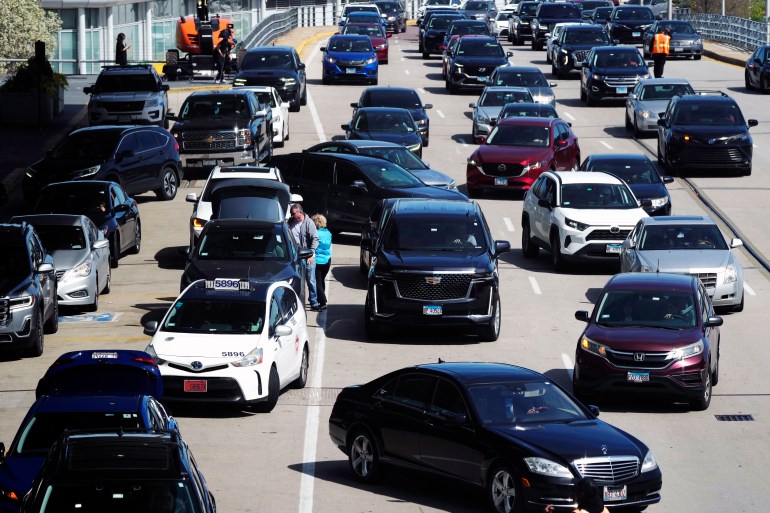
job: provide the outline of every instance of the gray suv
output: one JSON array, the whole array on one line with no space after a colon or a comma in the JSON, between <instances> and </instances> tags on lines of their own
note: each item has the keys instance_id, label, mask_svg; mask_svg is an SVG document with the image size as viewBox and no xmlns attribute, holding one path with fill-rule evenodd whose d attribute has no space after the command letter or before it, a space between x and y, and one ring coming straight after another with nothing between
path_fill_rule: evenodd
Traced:
<instances>
[{"instance_id":1,"label":"gray suv","mask_svg":"<svg viewBox=\"0 0 770 513\"><path fill-rule=\"evenodd\" d=\"M162 79L151 65L129 65L127 66L108 66L103 68L94 85L83 88L84 93L91 95L88 105L88 117L90 125L116 124L152 124L166 128L169 126L167 117L169 85L162 83Z\"/></svg>"}]
</instances>

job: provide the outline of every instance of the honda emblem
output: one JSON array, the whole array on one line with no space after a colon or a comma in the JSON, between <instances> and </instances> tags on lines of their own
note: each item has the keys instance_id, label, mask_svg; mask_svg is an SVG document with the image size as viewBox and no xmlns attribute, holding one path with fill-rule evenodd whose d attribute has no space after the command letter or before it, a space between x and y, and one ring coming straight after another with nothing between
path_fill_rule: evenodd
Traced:
<instances>
[{"instance_id":1,"label":"honda emblem","mask_svg":"<svg viewBox=\"0 0 770 513\"><path fill-rule=\"evenodd\" d=\"M635 354L634 352L634 361L639 362L643 362L645 359L645 353L636 352Z\"/></svg>"}]
</instances>

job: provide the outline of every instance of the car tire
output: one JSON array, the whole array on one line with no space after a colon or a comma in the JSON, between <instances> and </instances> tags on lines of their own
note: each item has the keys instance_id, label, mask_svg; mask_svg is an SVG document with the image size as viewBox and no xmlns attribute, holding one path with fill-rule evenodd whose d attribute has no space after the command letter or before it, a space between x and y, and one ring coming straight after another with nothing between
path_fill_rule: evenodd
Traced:
<instances>
[{"instance_id":1,"label":"car tire","mask_svg":"<svg viewBox=\"0 0 770 513\"><path fill-rule=\"evenodd\" d=\"M468 196L471 198L477 198L481 197L482 193L482 189L472 188L468 187Z\"/></svg>"},{"instance_id":2,"label":"car tire","mask_svg":"<svg viewBox=\"0 0 770 513\"><path fill-rule=\"evenodd\" d=\"M552 60L551 62L551 74L555 77L559 77L559 73L557 68L553 62Z\"/></svg>"},{"instance_id":3,"label":"car tire","mask_svg":"<svg viewBox=\"0 0 770 513\"><path fill-rule=\"evenodd\" d=\"M625 127L626 131L632 131L633 129L633 124L630 119L626 110L625 119Z\"/></svg>"},{"instance_id":4,"label":"car tire","mask_svg":"<svg viewBox=\"0 0 770 513\"><path fill-rule=\"evenodd\" d=\"M142 235L141 230L141 224L138 218L135 222L134 237L134 243L129 251L133 254L138 254L141 249L141 239Z\"/></svg>"},{"instance_id":5,"label":"car tire","mask_svg":"<svg viewBox=\"0 0 770 513\"><path fill-rule=\"evenodd\" d=\"M706 374L706 383L704 389L698 397L690 401L691 409L697 411L703 411L707 410L710 404L712 393L712 383L711 374L710 370Z\"/></svg>"},{"instance_id":6,"label":"car tire","mask_svg":"<svg viewBox=\"0 0 770 513\"><path fill-rule=\"evenodd\" d=\"M34 334L33 344L25 350L25 355L29 357L38 357L42 355L44 351L44 340L43 317L42 309L39 313L39 319L33 328Z\"/></svg>"},{"instance_id":7,"label":"car tire","mask_svg":"<svg viewBox=\"0 0 770 513\"><path fill-rule=\"evenodd\" d=\"M373 317L370 307L370 300L367 294L364 310L364 327L366 338L370 340L378 340L381 336L381 330L379 325Z\"/></svg>"},{"instance_id":8,"label":"car tire","mask_svg":"<svg viewBox=\"0 0 770 513\"><path fill-rule=\"evenodd\" d=\"M580 88L580 101L582 102L586 102L587 96L585 91L582 86L582 82Z\"/></svg>"},{"instance_id":9,"label":"car tire","mask_svg":"<svg viewBox=\"0 0 770 513\"><path fill-rule=\"evenodd\" d=\"M751 85L750 77L748 71L745 71L744 76L745 84L745 88L748 90L753 90L754 88L752 84Z\"/></svg>"},{"instance_id":10,"label":"car tire","mask_svg":"<svg viewBox=\"0 0 770 513\"><path fill-rule=\"evenodd\" d=\"M695 55L694 58L694 60L701 60L702 56L700 55Z\"/></svg>"},{"instance_id":11,"label":"car tire","mask_svg":"<svg viewBox=\"0 0 770 513\"><path fill-rule=\"evenodd\" d=\"M364 259L363 253L361 250L359 257L359 270L362 275L367 275L368 273L368 267Z\"/></svg>"},{"instance_id":12,"label":"car tire","mask_svg":"<svg viewBox=\"0 0 770 513\"><path fill-rule=\"evenodd\" d=\"M111 290L111 270L108 265L108 271L106 283L101 292L103 294L109 294Z\"/></svg>"},{"instance_id":13,"label":"car tire","mask_svg":"<svg viewBox=\"0 0 770 513\"><path fill-rule=\"evenodd\" d=\"M759 91L762 93L766 93L767 91L767 86L765 78L763 75L760 75L759 87Z\"/></svg>"},{"instance_id":14,"label":"car tire","mask_svg":"<svg viewBox=\"0 0 770 513\"><path fill-rule=\"evenodd\" d=\"M522 252L524 257L530 259L536 258L538 256L540 248L531 236L531 230L529 220L525 218L522 221Z\"/></svg>"},{"instance_id":15,"label":"car tire","mask_svg":"<svg viewBox=\"0 0 770 513\"><path fill-rule=\"evenodd\" d=\"M350 436L347 449L349 465L356 481L364 483L373 483L378 480L382 472L381 463L377 446L373 436L367 430L359 429Z\"/></svg>"},{"instance_id":16,"label":"car tire","mask_svg":"<svg viewBox=\"0 0 770 513\"><path fill-rule=\"evenodd\" d=\"M300 366L300 373L299 375L292 384L292 388L297 389L302 389L306 387L307 382L309 366L309 349L306 342L303 349L302 360Z\"/></svg>"},{"instance_id":17,"label":"car tire","mask_svg":"<svg viewBox=\"0 0 770 513\"><path fill-rule=\"evenodd\" d=\"M55 334L58 330L59 326L59 322L58 318L59 314L58 299L54 301L53 311L51 318L45 322L43 329L45 334ZM54 296L56 296L56 289L54 292Z\"/></svg>"},{"instance_id":18,"label":"car tire","mask_svg":"<svg viewBox=\"0 0 770 513\"><path fill-rule=\"evenodd\" d=\"M598 100L594 98L590 93L586 92L586 104L588 107L592 107L596 105Z\"/></svg>"},{"instance_id":19,"label":"car tire","mask_svg":"<svg viewBox=\"0 0 770 513\"><path fill-rule=\"evenodd\" d=\"M165 115L162 122L162 127L167 130L170 128L170 124L169 120Z\"/></svg>"},{"instance_id":20,"label":"car tire","mask_svg":"<svg viewBox=\"0 0 770 513\"><path fill-rule=\"evenodd\" d=\"M176 195L179 183L177 172L172 168L167 166L162 169L161 174L161 186L157 189L154 192L159 199L163 201L169 201L174 199Z\"/></svg>"},{"instance_id":21,"label":"car tire","mask_svg":"<svg viewBox=\"0 0 770 513\"><path fill-rule=\"evenodd\" d=\"M117 228L114 234L113 239L110 245L110 264L111 268L117 268L119 265L119 259L121 255L121 249L120 238L119 233Z\"/></svg>"},{"instance_id":22,"label":"car tire","mask_svg":"<svg viewBox=\"0 0 770 513\"><path fill-rule=\"evenodd\" d=\"M716 364L714 369L711 373L711 377L712 387L717 386L719 381L719 351L717 351L717 355Z\"/></svg>"},{"instance_id":23,"label":"car tire","mask_svg":"<svg viewBox=\"0 0 770 513\"><path fill-rule=\"evenodd\" d=\"M492 315L492 318L488 324L482 326L479 330L478 336L481 341L486 342L493 342L499 339L501 324L501 303L498 295L494 300Z\"/></svg>"},{"instance_id":24,"label":"car tire","mask_svg":"<svg viewBox=\"0 0 770 513\"><path fill-rule=\"evenodd\" d=\"M551 244L551 258L554 269L558 272L563 272L566 268L566 262L561 252L560 241L559 236L557 232L552 233L550 242Z\"/></svg>"},{"instance_id":25,"label":"car tire","mask_svg":"<svg viewBox=\"0 0 770 513\"><path fill-rule=\"evenodd\" d=\"M302 95L301 94L300 102L300 106L306 106L307 104L307 88L306 86Z\"/></svg>"},{"instance_id":26,"label":"car tire","mask_svg":"<svg viewBox=\"0 0 770 513\"><path fill-rule=\"evenodd\" d=\"M276 367L272 365L269 375L267 400L256 404L254 409L258 412L263 413L269 413L275 408L280 394L280 379Z\"/></svg>"},{"instance_id":27,"label":"car tire","mask_svg":"<svg viewBox=\"0 0 770 513\"><path fill-rule=\"evenodd\" d=\"M633 132L635 137L639 139L643 137L644 136L643 132L639 129L638 124L638 119L635 115L633 125Z\"/></svg>"},{"instance_id":28,"label":"car tire","mask_svg":"<svg viewBox=\"0 0 770 513\"><path fill-rule=\"evenodd\" d=\"M430 54L427 52L423 51L422 53L422 57L424 60L429 58Z\"/></svg>"},{"instance_id":29,"label":"car tire","mask_svg":"<svg viewBox=\"0 0 770 513\"><path fill-rule=\"evenodd\" d=\"M546 58L546 63L548 64L552 64L553 62L551 56L552 55L548 52L547 51ZM553 72L553 66L552 68L552 74Z\"/></svg>"},{"instance_id":30,"label":"car tire","mask_svg":"<svg viewBox=\"0 0 770 513\"><path fill-rule=\"evenodd\" d=\"M514 470L506 465L499 465L492 468L488 476L486 485L487 497L492 511L499 513L520 513L524 511L524 497L518 484L519 479Z\"/></svg>"},{"instance_id":31,"label":"car tire","mask_svg":"<svg viewBox=\"0 0 770 513\"><path fill-rule=\"evenodd\" d=\"M509 43L513 43L514 39L513 38L513 34L510 30L507 36L507 39Z\"/></svg>"},{"instance_id":32,"label":"car tire","mask_svg":"<svg viewBox=\"0 0 770 513\"><path fill-rule=\"evenodd\" d=\"M300 112L301 109L300 100L296 100L292 103L290 103L289 110L291 112ZM322 83L326 84L329 82L324 78Z\"/></svg>"},{"instance_id":33,"label":"car tire","mask_svg":"<svg viewBox=\"0 0 770 513\"><path fill-rule=\"evenodd\" d=\"M98 284L99 280L98 272L96 278L96 286L94 292L94 298L92 303L86 305L85 310L89 312L96 312L98 309L99 297L100 293Z\"/></svg>"}]
</instances>

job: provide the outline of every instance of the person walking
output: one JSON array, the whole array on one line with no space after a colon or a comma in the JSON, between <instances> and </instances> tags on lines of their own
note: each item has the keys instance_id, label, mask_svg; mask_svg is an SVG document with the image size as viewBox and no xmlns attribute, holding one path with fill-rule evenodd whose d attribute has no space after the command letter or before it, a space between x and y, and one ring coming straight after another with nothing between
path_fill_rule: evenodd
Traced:
<instances>
[{"instance_id":1,"label":"person walking","mask_svg":"<svg viewBox=\"0 0 770 513\"><path fill-rule=\"evenodd\" d=\"M230 50L229 43L227 39L223 37L214 49L214 53L215 65L217 70L217 74L213 83L222 83L225 66L225 60Z\"/></svg>"},{"instance_id":2,"label":"person walking","mask_svg":"<svg viewBox=\"0 0 770 513\"><path fill-rule=\"evenodd\" d=\"M128 65L127 52L132 46L125 43L126 37L124 33L119 33L117 37L115 53L115 62L119 65L124 66Z\"/></svg>"},{"instance_id":3,"label":"person walking","mask_svg":"<svg viewBox=\"0 0 770 513\"><path fill-rule=\"evenodd\" d=\"M315 273L316 269L315 254L319 244L319 239L315 223L305 214L301 204L296 203L291 205L290 210L291 218L287 223L298 247L303 248L310 249L315 253L305 261L306 279L309 295L309 302L312 310L317 311L321 308L317 297L316 280Z\"/></svg>"},{"instance_id":4,"label":"person walking","mask_svg":"<svg viewBox=\"0 0 770 513\"><path fill-rule=\"evenodd\" d=\"M317 297L319 305L319 310L323 310L327 308L327 299L325 287L325 279L330 269L332 253L332 234L327 228L327 221L324 215L316 214L312 217L317 229L319 243L316 252L316 281Z\"/></svg>"},{"instance_id":5,"label":"person walking","mask_svg":"<svg viewBox=\"0 0 770 513\"><path fill-rule=\"evenodd\" d=\"M659 27L658 31L653 38L652 49L652 54L654 65L654 78L662 78L665 64L670 50L670 30Z\"/></svg>"}]
</instances>

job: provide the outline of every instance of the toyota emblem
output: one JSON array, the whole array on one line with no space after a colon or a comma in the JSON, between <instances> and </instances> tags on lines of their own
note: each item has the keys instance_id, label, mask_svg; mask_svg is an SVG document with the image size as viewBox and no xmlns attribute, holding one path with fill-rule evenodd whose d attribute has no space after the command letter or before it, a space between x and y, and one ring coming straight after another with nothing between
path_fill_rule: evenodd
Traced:
<instances>
[{"instance_id":1,"label":"toyota emblem","mask_svg":"<svg viewBox=\"0 0 770 513\"><path fill-rule=\"evenodd\" d=\"M645 353L635 352L633 356L634 357L634 361L639 362L643 362L645 359Z\"/></svg>"},{"instance_id":2,"label":"toyota emblem","mask_svg":"<svg viewBox=\"0 0 770 513\"><path fill-rule=\"evenodd\" d=\"M202 362L198 361L194 361L192 362L191 363L191 368L195 370L199 370L202 369L203 365Z\"/></svg>"},{"instance_id":3,"label":"toyota emblem","mask_svg":"<svg viewBox=\"0 0 770 513\"><path fill-rule=\"evenodd\" d=\"M429 277L425 277L425 282L429 285L439 285L441 281L441 277L431 276L427 276Z\"/></svg>"},{"instance_id":4,"label":"toyota emblem","mask_svg":"<svg viewBox=\"0 0 770 513\"><path fill-rule=\"evenodd\" d=\"M617 226L613 226L610 228L610 232L614 234L616 234L620 232L620 228Z\"/></svg>"},{"instance_id":5,"label":"toyota emblem","mask_svg":"<svg viewBox=\"0 0 770 513\"><path fill-rule=\"evenodd\" d=\"M507 170L507 166L504 164L500 164L497 168L498 171L502 173L506 172Z\"/></svg>"}]
</instances>

